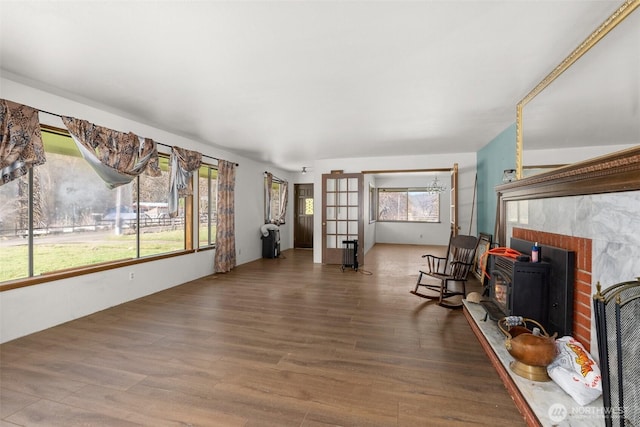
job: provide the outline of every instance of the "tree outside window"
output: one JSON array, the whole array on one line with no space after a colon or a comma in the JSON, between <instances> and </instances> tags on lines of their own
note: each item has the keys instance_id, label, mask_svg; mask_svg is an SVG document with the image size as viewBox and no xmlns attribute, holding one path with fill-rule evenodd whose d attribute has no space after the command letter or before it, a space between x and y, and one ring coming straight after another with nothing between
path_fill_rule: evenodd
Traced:
<instances>
[{"instance_id":1,"label":"tree outside window","mask_svg":"<svg viewBox=\"0 0 640 427\"><path fill-rule=\"evenodd\" d=\"M380 188L378 191L378 221L415 222L440 222L440 193L427 191L423 189L389 188Z\"/></svg>"},{"instance_id":2,"label":"tree outside window","mask_svg":"<svg viewBox=\"0 0 640 427\"><path fill-rule=\"evenodd\" d=\"M181 199L178 217L170 218L167 212L169 181L168 157L160 156L161 177L153 177L143 174L128 184L110 190L82 157L76 145L67 133L43 130L42 135L47 160L45 164L34 167L28 175L0 187L0 282L34 276L64 270L185 250L185 199ZM32 207L32 220L28 221L30 203Z\"/></svg>"},{"instance_id":3,"label":"tree outside window","mask_svg":"<svg viewBox=\"0 0 640 427\"><path fill-rule=\"evenodd\" d=\"M215 245L216 233L216 225L217 217L216 213L217 191L217 178L218 170L213 166L204 164L199 168L198 183L198 188L199 203L198 207L199 217L199 247L207 247Z\"/></svg>"}]
</instances>

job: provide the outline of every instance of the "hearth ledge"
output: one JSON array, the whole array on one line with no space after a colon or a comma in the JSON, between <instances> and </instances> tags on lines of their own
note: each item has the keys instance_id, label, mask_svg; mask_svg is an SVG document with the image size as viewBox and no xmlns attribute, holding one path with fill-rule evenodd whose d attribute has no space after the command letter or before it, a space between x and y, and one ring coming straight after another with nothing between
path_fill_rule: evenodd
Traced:
<instances>
[{"instance_id":1,"label":"hearth ledge","mask_svg":"<svg viewBox=\"0 0 640 427\"><path fill-rule=\"evenodd\" d=\"M481 306L464 300L464 313L472 329L514 401L529 426L578 426L582 427L595 426L605 426L602 396L587 406L580 406L553 381L545 382L537 382L528 380L513 373L508 366L513 359L504 346L505 337L499 330L496 322L488 319L484 322L485 312Z\"/></svg>"}]
</instances>

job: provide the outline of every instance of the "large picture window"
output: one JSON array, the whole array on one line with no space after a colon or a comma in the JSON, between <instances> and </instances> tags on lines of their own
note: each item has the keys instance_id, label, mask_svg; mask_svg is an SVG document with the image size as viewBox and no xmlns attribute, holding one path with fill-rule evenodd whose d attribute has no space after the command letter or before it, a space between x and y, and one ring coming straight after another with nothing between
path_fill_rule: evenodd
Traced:
<instances>
[{"instance_id":1,"label":"large picture window","mask_svg":"<svg viewBox=\"0 0 640 427\"><path fill-rule=\"evenodd\" d=\"M28 276L27 248L24 243L24 234L20 231L28 228L28 180L21 178L12 181L0 186L0 282Z\"/></svg>"},{"instance_id":2,"label":"large picture window","mask_svg":"<svg viewBox=\"0 0 640 427\"><path fill-rule=\"evenodd\" d=\"M185 199L181 199L178 215L170 219L167 210L169 183L168 157L160 156L161 177L151 177L144 174L130 183L110 190L81 156L69 134L43 130L42 135L47 160L45 164L32 169L28 175L0 187L0 282L52 273L77 268L185 250Z\"/></svg>"},{"instance_id":3,"label":"large picture window","mask_svg":"<svg viewBox=\"0 0 640 427\"><path fill-rule=\"evenodd\" d=\"M214 246L216 237L216 222L217 180L218 172L216 168L210 165L204 164L200 167L198 176L199 214L199 248Z\"/></svg>"},{"instance_id":4,"label":"large picture window","mask_svg":"<svg viewBox=\"0 0 640 427\"><path fill-rule=\"evenodd\" d=\"M378 221L415 222L440 222L440 193L427 191L423 189L391 188L379 188L377 201L378 211Z\"/></svg>"},{"instance_id":5,"label":"large picture window","mask_svg":"<svg viewBox=\"0 0 640 427\"><path fill-rule=\"evenodd\" d=\"M169 157L160 155L159 160L161 175L156 178L143 173L138 177L139 183L139 198L134 196L134 211L140 219L139 236L140 257L155 255L182 250L186 249L185 236L185 208L186 198L179 199L177 215L171 218L168 211L169 184L170 180Z\"/></svg>"}]
</instances>

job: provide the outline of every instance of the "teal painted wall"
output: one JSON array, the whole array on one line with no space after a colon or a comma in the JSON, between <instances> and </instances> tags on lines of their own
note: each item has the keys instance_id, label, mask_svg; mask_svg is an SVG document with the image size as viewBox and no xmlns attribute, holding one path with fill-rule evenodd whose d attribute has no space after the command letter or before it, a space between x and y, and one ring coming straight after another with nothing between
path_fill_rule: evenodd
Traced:
<instances>
[{"instance_id":1,"label":"teal painted wall","mask_svg":"<svg viewBox=\"0 0 640 427\"><path fill-rule=\"evenodd\" d=\"M478 232L488 233L495 237L495 230L497 203L496 186L502 184L503 171L506 169L515 169L516 149L516 128L515 123L508 127L486 145L477 152L477 172L478 176L477 201L477 210Z\"/></svg>"}]
</instances>

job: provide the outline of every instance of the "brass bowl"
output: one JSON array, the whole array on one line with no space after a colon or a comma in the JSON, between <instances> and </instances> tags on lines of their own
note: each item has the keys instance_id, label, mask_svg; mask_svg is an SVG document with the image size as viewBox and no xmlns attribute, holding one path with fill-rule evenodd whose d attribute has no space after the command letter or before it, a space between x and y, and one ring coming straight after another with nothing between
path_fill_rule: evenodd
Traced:
<instances>
[{"instance_id":1,"label":"brass bowl","mask_svg":"<svg viewBox=\"0 0 640 427\"><path fill-rule=\"evenodd\" d=\"M510 354L517 360L528 365L546 367L553 361L556 356L556 350L555 339L547 336L537 336L530 333L524 333L505 341L505 345Z\"/></svg>"},{"instance_id":2,"label":"brass bowl","mask_svg":"<svg viewBox=\"0 0 640 427\"><path fill-rule=\"evenodd\" d=\"M557 354L557 350L555 342L555 335L550 337L542 325L531 319L522 318L522 324L518 325L509 326L508 318L503 318L498 323L501 330L506 336L505 346L515 361L510 364L512 371L525 378L536 381L549 381L546 368L555 358ZM532 323L536 325L540 328L542 335L534 335L533 332L526 327L526 323Z\"/></svg>"}]
</instances>

